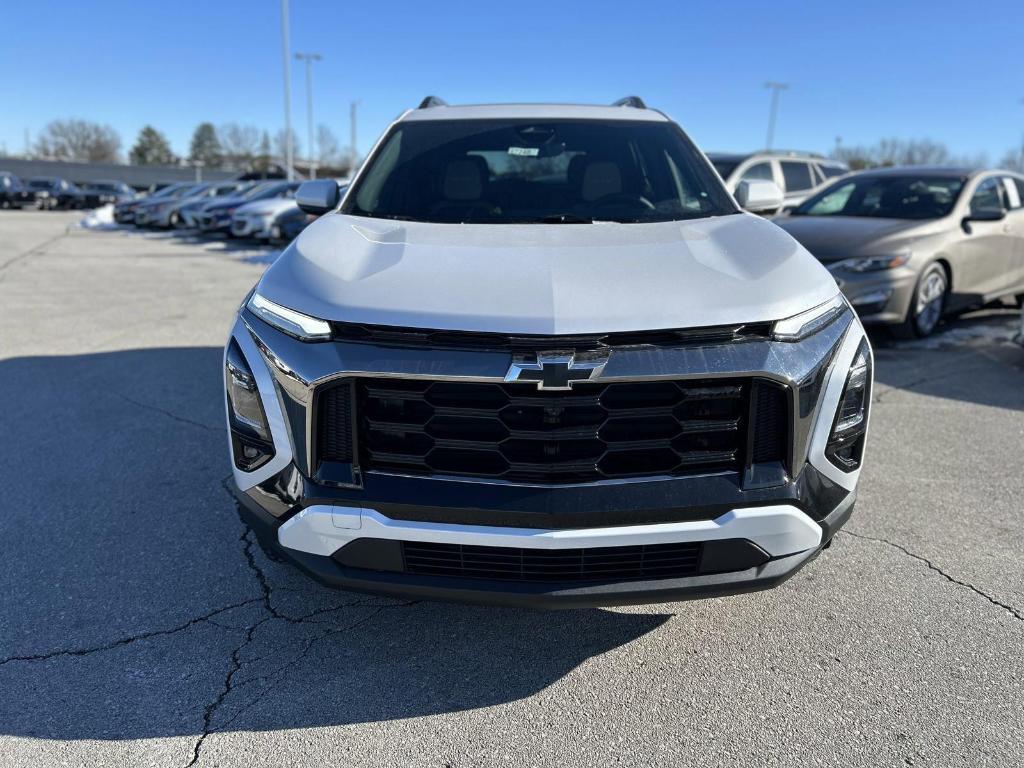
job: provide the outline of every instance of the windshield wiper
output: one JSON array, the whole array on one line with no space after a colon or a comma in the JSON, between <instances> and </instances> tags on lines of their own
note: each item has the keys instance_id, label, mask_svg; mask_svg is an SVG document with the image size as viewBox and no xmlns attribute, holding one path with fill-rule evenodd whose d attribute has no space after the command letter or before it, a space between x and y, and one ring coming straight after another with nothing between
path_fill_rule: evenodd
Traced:
<instances>
[{"instance_id":1,"label":"windshield wiper","mask_svg":"<svg viewBox=\"0 0 1024 768\"><path fill-rule=\"evenodd\" d=\"M587 224L594 223L593 218L581 216L570 213L560 213L556 214L550 214L535 220L538 223L569 224Z\"/></svg>"}]
</instances>

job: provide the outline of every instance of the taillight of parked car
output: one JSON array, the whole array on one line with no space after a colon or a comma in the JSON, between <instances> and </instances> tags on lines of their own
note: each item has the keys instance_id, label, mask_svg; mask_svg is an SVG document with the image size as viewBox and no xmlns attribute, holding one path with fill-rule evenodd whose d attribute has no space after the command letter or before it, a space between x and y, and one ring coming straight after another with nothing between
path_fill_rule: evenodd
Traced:
<instances>
[{"instance_id":1,"label":"taillight of parked car","mask_svg":"<svg viewBox=\"0 0 1024 768\"><path fill-rule=\"evenodd\" d=\"M225 363L225 384L227 392L228 410L231 432L232 451L236 467L244 471L251 471L263 465L273 457L274 453L269 427L259 394L255 378L241 350L233 340L228 347Z\"/></svg>"},{"instance_id":2,"label":"taillight of parked car","mask_svg":"<svg viewBox=\"0 0 1024 768\"><path fill-rule=\"evenodd\" d=\"M871 392L872 359L867 340L861 342L848 374L843 393L833 424L832 432L826 451L827 458L840 469L849 472L859 468L862 459L867 427Z\"/></svg>"}]
</instances>

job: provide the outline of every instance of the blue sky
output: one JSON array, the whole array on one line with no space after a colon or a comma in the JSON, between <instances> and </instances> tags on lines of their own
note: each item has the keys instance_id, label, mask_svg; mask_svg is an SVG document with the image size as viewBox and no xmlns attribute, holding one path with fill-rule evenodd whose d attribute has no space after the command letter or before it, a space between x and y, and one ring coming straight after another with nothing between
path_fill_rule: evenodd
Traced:
<instances>
[{"instance_id":1,"label":"blue sky","mask_svg":"<svg viewBox=\"0 0 1024 768\"><path fill-rule=\"evenodd\" d=\"M364 153L391 118L432 92L451 102L526 101L607 102L634 92L679 121L705 150L746 150L764 145L769 99L764 80L788 81L792 88L782 95L775 145L828 152L840 135L844 144L872 143L883 137L932 138L960 154L986 153L993 163L1024 138L1024 2L905 1L838 3L774 1L770 3L669 1L507 2L375 2L291 0L291 50L318 51L325 57L315 68L316 122L328 124L343 143L349 141L348 101L360 99L359 146ZM0 51L0 150L21 152L26 128L34 136L50 119L78 117L110 124L120 132L126 152L143 123L151 123L168 135L176 152L186 153L192 130L199 121L250 123L274 133L284 125L279 0L53 2L6 2ZM304 73L293 61L293 114L298 137L306 139Z\"/></svg>"}]
</instances>

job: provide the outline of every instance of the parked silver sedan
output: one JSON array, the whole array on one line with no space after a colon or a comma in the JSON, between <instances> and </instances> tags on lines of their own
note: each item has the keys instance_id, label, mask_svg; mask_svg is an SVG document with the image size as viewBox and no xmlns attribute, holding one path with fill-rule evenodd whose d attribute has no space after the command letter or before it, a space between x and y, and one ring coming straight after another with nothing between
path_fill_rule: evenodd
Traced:
<instances>
[{"instance_id":1,"label":"parked silver sedan","mask_svg":"<svg viewBox=\"0 0 1024 768\"><path fill-rule=\"evenodd\" d=\"M864 322L890 324L900 336L928 336L945 314L1009 297L1024 303L1024 176L1012 172L930 167L908 167L870 170L844 177L805 201L790 214L775 221L827 266Z\"/></svg>"}]
</instances>

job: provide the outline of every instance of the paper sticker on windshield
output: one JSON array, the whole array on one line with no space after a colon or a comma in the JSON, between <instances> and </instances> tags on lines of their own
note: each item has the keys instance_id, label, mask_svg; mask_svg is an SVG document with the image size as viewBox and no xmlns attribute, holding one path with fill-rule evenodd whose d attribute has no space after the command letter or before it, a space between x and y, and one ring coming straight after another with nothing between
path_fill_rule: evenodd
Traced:
<instances>
[{"instance_id":1,"label":"paper sticker on windshield","mask_svg":"<svg viewBox=\"0 0 1024 768\"><path fill-rule=\"evenodd\" d=\"M508 147L508 154L513 156L532 157L538 156L540 151L538 147L513 147Z\"/></svg>"}]
</instances>

